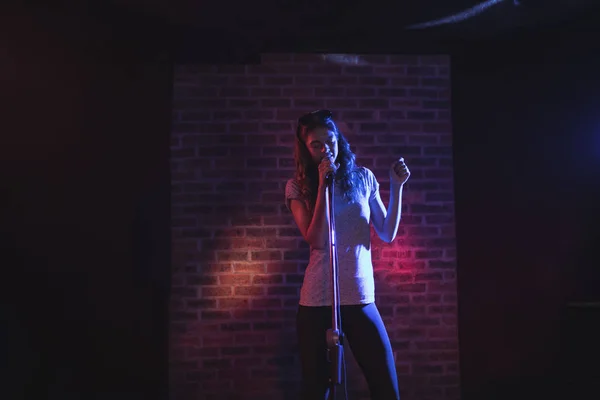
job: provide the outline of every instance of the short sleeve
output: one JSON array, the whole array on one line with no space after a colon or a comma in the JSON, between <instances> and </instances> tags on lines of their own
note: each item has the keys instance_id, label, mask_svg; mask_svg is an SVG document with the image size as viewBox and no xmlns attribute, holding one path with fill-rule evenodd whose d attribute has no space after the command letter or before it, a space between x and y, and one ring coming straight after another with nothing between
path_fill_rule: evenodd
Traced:
<instances>
[{"instance_id":1,"label":"short sleeve","mask_svg":"<svg viewBox=\"0 0 600 400\"><path fill-rule=\"evenodd\" d=\"M366 173L367 192L369 195L369 201L376 198L379 194L379 184L374 174L370 169L366 168L364 168Z\"/></svg>"},{"instance_id":2,"label":"short sleeve","mask_svg":"<svg viewBox=\"0 0 600 400\"><path fill-rule=\"evenodd\" d=\"M304 201L302 194L300 186L296 180L291 179L287 181L285 189L285 202L287 209L291 210L290 205L291 207L291 200L295 199Z\"/></svg>"}]
</instances>

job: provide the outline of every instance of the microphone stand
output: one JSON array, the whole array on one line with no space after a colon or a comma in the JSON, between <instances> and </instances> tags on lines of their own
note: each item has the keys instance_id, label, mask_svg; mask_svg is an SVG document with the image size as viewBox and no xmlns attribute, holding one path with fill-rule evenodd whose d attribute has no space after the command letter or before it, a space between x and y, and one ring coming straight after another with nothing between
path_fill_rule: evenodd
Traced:
<instances>
[{"instance_id":1,"label":"microphone stand","mask_svg":"<svg viewBox=\"0 0 600 400\"><path fill-rule=\"evenodd\" d=\"M343 334L341 326L341 317L339 289L339 276L335 227L334 198L334 179L333 174L329 174L325 194L327 215L329 222L329 244L330 264L332 288L332 327L326 331L326 337L330 367L330 385L329 400L334 400L336 395L336 388L342 381L343 345Z\"/></svg>"}]
</instances>

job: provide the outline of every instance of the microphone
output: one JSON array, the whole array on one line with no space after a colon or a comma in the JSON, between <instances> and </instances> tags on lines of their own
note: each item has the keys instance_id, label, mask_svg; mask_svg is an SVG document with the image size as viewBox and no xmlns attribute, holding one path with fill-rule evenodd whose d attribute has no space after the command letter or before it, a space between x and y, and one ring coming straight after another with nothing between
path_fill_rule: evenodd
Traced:
<instances>
[{"instance_id":1,"label":"microphone","mask_svg":"<svg viewBox=\"0 0 600 400\"><path fill-rule=\"evenodd\" d=\"M326 181L328 184L332 184L334 179L334 172L329 172L326 176ZM321 162L326 159L332 159L333 157L332 153L328 150L321 160Z\"/></svg>"}]
</instances>

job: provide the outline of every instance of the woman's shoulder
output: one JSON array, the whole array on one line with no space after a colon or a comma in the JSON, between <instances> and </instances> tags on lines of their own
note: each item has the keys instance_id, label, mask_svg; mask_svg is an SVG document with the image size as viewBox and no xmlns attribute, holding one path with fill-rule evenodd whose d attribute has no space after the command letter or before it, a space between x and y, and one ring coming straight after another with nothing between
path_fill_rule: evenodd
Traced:
<instances>
[{"instance_id":1,"label":"woman's shoulder","mask_svg":"<svg viewBox=\"0 0 600 400\"><path fill-rule=\"evenodd\" d=\"M372 170L367 167L359 165L355 167L354 171L359 174L366 178L371 178L369 177L374 176Z\"/></svg>"},{"instance_id":2,"label":"woman's shoulder","mask_svg":"<svg viewBox=\"0 0 600 400\"><path fill-rule=\"evenodd\" d=\"M298 179L296 178L289 178L286 182L285 187L285 191L287 195L291 195L292 194L296 195L301 193L302 191L302 186Z\"/></svg>"},{"instance_id":3,"label":"woman's shoulder","mask_svg":"<svg viewBox=\"0 0 600 400\"><path fill-rule=\"evenodd\" d=\"M285 188L290 187L300 187L301 185L297 178L289 178L289 180L288 178L285 185L287 187Z\"/></svg>"},{"instance_id":4,"label":"woman's shoulder","mask_svg":"<svg viewBox=\"0 0 600 400\"><path fill-rule=\"evenodd\" d=\"M375 190L377 190L379 185L376 177L370 168L363 166L356 166L356 170L358 174L364 183L367 192L372 192Z\"/></svg>"}]
</instances>

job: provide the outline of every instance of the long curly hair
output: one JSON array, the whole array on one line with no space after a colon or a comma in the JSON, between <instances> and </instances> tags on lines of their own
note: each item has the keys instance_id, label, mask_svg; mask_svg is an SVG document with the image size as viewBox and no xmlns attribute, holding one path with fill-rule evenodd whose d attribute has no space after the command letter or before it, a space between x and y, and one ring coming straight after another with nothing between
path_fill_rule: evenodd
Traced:
<instances>
[{"instance_id":1,"label":"long curly hair","mask_svg":"<svg viewBox=\"0 0 600 400\"><path fill-rule=\"evenodd\" d=\"M360 167L355 164L356 157L350 148L350 144L334 122L329 111L320 110L303 116L299 120L296 132L296 139L294 149L294 156L296 167L295 178L300 185L303 195L308 201L310 211L314 209L316 201L319 180L318 169L318 164L314 162L306 144L307 135L316 128L325 128L335 133L338 144L338 155L335 161L339 166L336 172L335 179L343 193L343 198L349 202L356 201L365 187L364 178Z\"/></svg>"}]
</instances>

